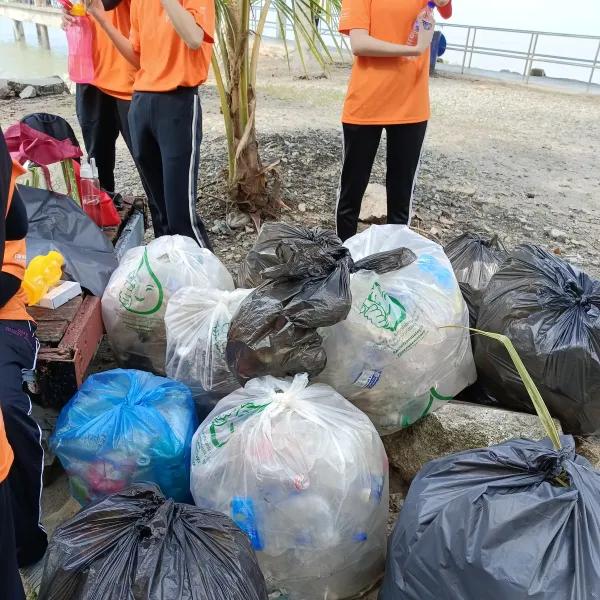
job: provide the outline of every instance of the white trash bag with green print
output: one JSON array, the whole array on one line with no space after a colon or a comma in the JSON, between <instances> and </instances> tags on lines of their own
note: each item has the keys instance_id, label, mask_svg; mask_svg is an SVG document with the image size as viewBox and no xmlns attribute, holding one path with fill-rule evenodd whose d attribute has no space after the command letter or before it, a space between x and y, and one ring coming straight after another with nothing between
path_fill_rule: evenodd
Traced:
<instances>
[{"instance_id":1,"label":"white trash bag with green print","mask_svg":"<svg viewBox=\"0 0 600 600\"><path fill-rule=\"evenodd\" d=\"M284 380L269 376L251 380L242 388L221 400L195 433L192 443L191 489L196 505L228 514L248 536L256 552L270 592L278 592L289 600L329 600L353 597L375 583L382 572L385 553L388 510L388 461L380 438L368 417L327 385L309 385L305 374Z\"/></svg>"},{"instance_id":2,"label":"white trash bag with green print","mask_svg":"<svg viewBox=\"0 0 600 600\"><path fill-rule=\"evenodd\" d=\"M327 366L317 379L332 386L342 395L366 412L381 434L389 434L406 427L438 408L476 380L476 374L468 329L469 314L451 265L441 246L402 225L375 225L345 242L355 261L375 253L406 246L418 256L416 261L398 270L379 275L373 272L361 271L351 275L352 307L348 318L332 327L319 330L327 356Z\"/></svg>"},{"instance_id":3,"label":"white trash bag with green print","mask_svg":"<svg viewBox=\"0 0 600 600\"><path fill-rule=\"evenodd\" d=\"M169 298L182 287L193 286L234 290L233 279L225 267L213 253L199 246L194 240L185 236L163 236L152 241L146 246L134 248L127 252L112 276L102 298L102 313L109 340L119 366L154 372L161 375L165 375L166 337L164 319Z\"/></svg>"},{"instance_id":4,"label":"white trash bag with green print","mask_svg":"<svg viewBox=\"0 0 600 600\"><path fill-rule=\"evenodd\" d=\"M229 370L225 356L227 337L231 320L242 302L253 291L248 289L238 289L230 291L193 287L179 289L171 298L166 311L165 320L167 336L167 349L166 372L168 377L179 381L191 388L194 394L197 390L223 396L241 387L238 380Z\"/></svg>"}]
</instances>

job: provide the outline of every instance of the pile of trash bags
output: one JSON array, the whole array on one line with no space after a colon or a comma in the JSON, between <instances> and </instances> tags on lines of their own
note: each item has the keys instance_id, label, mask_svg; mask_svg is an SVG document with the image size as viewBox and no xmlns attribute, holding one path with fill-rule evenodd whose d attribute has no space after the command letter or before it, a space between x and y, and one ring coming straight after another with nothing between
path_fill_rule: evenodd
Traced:
<instances>
[{"instance_id":1,"label":"pile of trash bags","mask_svg":"<svg viewBox=\"0 0 600 600\"><path fill-rule=\"evenodd\" d=\"M463 295L469 309L471 327L475 327L476 325L483 294L491 278L496 272L507 257L507 251L497 235L487 238L479 235L467 232L453 240L443 248L451 263Z\"/></svg>"},{"instance_id":2,"label":"pile of trash bags","mask_svg":"<svg viewBox=\"0 0 600 600\"><path fill-rule=\"evenodd\" d=\"M85 509L56 530L51 540L46 556L39 600L109 600L267 600L265 582L248 539L225 515L166 500L155 487L148 485L135 485Z\"/></svg>"},{"instance_id":3,"label":"pile of trash bags","mask_svg":"<svg viewBox=\"0 0 600 600\"><path fill-rule=\"evenodd\" d=\"M102 313L110 344L121 367L150 371L161 375L165 375L166 337L164 319L167 305L170 298L176 291L187 286L218 289L230 291L234 290L234 282L228 271L214 254L206 249L200 248L194 240L185 236L176 235L157 238L144 247L137 247L127 252L112 276L102 298Z\"/></svg>"},{"instance_id":4,"label":"pile of trash bags","mask_svg":"<svg viewBox=\"0 0 600 600\"><path fill-rule=\"evenodd\" d=\"M50 444L68 475L72 495L82 506L124 489L134 482L151 482L157 484L165 495L179 501L191 500L189 486L190 443L198 423L190 390L180 383L139 371L117 369L90 376L60 414Z\"/></svg>"},{"instance_id":5,"label":"pile of trash bags","mask_svg":"<svg viewBox=\"0 0 600 600\"><path fill-rule=\"evenodd\" d=\"M510 338L545 400L552 415L560 420L564 431L573 434L594 434L600 432L600 282L585 274L555 255L533 245L521 245L514 250L491 280L484 295L477 325L478 329L504 334ZM504 348L486 337L477 340L475 356L481 384L489 400L502 407L527 412L534 411L528 394Z\"/></svg>"},{"instance_id":6,"label":"pile of trash bags","mask_svg":"<svg viewBox=\"0 0 600 600\"><path fill-rule=\"evenodd\" d=\"M230 371L226 362L225 353L229 328L233 316L242 302L253 290L239 289L231 291L193 287L179 289L170 299L165 316L167 343L166 370L167 376L184 383L191 389L194 397L222 397L234 391L240 387L236 377Z\"/></svg>"},{"instance_id":7,"label":"pile of trash bags","mask_svg":"<svg viewBox=\"0 0 600 600\"><path fill-rule=\"evenodd\" d=\"M437 459L427 464L413 482L389 542L386 573L379 600L440 600L471 599L500 600L533 598L564 600L591 600L600 597L600 475L587 461L576 455L572 437L562 437L562 449L555 450L550 441L513 440L490 448L471 450Z\"/></svg>"},{"instance_id":8,"label":"pile of trash bags","mask_svg":"<svg viewBox=\"0 0 600 600\"><path fill-rule=\"evenodd\" d=\"M365 256L405 247L417 256L414 262L385 273L359 270L351 275L352 308L347 318L334 326L320 330L328 364L317 380L330 385L367 414L382 434L388 434L409 426L442 405L475 381L476 375L468 329L469 322L468 311L450 263L440 246L404 226L392 225L375 225L345 242L357 265Z\"/></svg>"},{"instance_id":9,"label":"pile of trash bags","mask_svg":"<svg viewBox=\"0 0 600 600\"><path fill-rule=\"evenodd\" d=\"M327 359L317 328L330 326L346 318L352 303L349 281L351 271L363 269L385 272L398 268L414 260L414 255L405 249L396 247L385 253L367 257L355 264L348 252L334 232L280 223L266 223L262 228L255 246L239 269L238 285L256 288L241 305L230 326L226 351L228 366L241 383L267 375L282 377L303 373L316 376L324 369Z\"/></svg>"},{"instance_id":10,"label":"pile of trash bags","mask_svg":"<svg viewBox=\"0 0 600 600\"><path fill-rule=\"evenodd\" d=\"M255 549L270 592L280 591L287 600L296 600L352 597L374 582L382 572L385 550L386 524L388 513L388 462L380 437L367 417L330 387L321 384L309 385L305 374L285 380L268 377L252 380L246 386L222 400L200 426L193 439L191 486L196 505L225 513L246 532Z\"/></svg>"}]
</instances>

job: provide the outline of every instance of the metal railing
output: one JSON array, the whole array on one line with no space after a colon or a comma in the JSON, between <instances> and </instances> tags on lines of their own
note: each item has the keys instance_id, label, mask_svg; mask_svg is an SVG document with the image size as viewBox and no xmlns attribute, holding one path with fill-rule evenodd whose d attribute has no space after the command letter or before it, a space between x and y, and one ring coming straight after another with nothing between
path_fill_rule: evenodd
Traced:
<instances>
[{"instance_id":1,"label":"metal railing","mask_svg":"<svg viewBox=\"0 0 600 600\"><path fill-rule=\"evenodd\" d=\"M447 46L448 50L462 53L461 71L464 75L466 68L472 68L473 55L480 55L519 60L523 62L522 80L529 83L534 63L554 64L569 67L576 67L588 69L587 88L588 92L594 82L594 75L600 71L600 36L594 36L527 30L473 26L442 22L438 21L437 27L449 37L447 30L466 31L466 39L464 43L457 43L450 40ZM589 58L585 58L554 54L549 54L538 50L540 41L546 38L553 38L587 40L595 43L595 50ZM499 34L516 34L524 37L523 46L528 45L527 50L500 48L477 44L478 32L489 32ZM347 40L336 32L331 36L324 25L320 26L321 33L326 33L329 38L336 37L329 46L333 47L348 49ZM267 29L275 30L274 39L280 39L281 35L273 8L267 22ZM286 24L285 30L287 41L293 41L293 29ZM256 4L252 15L257 19L260 9L260 4ZM335 23L331 29L337 30Z\"/></svg>"},{"instance_id":2,"label":"metal railing","mask_svg":"<svg viewBox=\"0 0 600 600\"><path fill-rule=\"evenodd\" d=\"M589 69L589 77L587 81L587 90L589 91L593 82L596 71L600 69L600 36L594 36L526 30L472 26L447 23L438 23L438 27L442 32L446 29L466 30L466 39L464 44L458 43L448 43L446 49L463 53L462 60L461 73L464 73L466 68L471 68L474 55L480 55L514 59L520 60L524 62L522 78L528 84L534 63L542 63L551 64ZM538 52L540 38L555 38L584 40L596 42L596 48L593 57L586 58L549 54ZM484 31L489 32L511 34L519 34L528 37L529 44L527 51L476 45L477 34Z\"/></svg>"}]
</instances>

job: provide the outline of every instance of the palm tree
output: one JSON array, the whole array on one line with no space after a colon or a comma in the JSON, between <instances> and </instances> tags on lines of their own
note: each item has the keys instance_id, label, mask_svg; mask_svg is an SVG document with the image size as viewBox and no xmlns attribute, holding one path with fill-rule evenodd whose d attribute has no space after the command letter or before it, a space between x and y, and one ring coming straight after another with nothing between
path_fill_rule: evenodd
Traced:
<instances>
[{"instance_id":1,"label":"palm tree","mask_svg":"<svg viewBox=\"0 0 600 600\"><path fill-rule=\"evenodd\" d=\"M332 61L332 55L322 36L332 32L333 24L339 12L341 0L217 0L217 23L216 44L212 59L212 65L224 118L228 148L228 179L230 198L239 209L251 215L258 226L262 216L274 216L282 203L278 197L279 185L269 185L277 176L274 164L264 165L261 161L256 131L256 80L261 40L268 16L273 13L289 60L289 48L287 37L289 23L296 51L305 70L308 55L312 56L323 69ZM330 36L337 45L336 36ZM337 49L341 56L342 48L338 46Z\"/></svg>"}]
</instances>

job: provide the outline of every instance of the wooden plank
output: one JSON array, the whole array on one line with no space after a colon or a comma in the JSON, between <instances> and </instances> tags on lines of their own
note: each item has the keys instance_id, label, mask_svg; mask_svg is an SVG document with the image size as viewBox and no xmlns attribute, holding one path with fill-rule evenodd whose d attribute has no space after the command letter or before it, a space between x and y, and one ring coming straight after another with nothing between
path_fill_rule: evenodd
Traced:
<instances>
[{"instance_id":1,"label":"wooden plank","mask_svg":"<svg viewBox=\"0 0 600 600\"><path fill-rule=\"evenodd\" d=\"M37 336L41 344L45 346L55 347L58 346L69 326L69 321L64 320L60 321L44 321L41 328L39 322L38 324Z\"/></svg>"},{"instance_id":2,"label":"wooden plank","mask_svg":"<svg viewBox=\"0 0 600 600\"><path fill-rule=\"evenodd\" d=\"M94 356L101 342L104 332L100 299L93 296L87 296L82 304L77 316L70 325L59 345L59 349L67 350L72 349L74 353L74 360L77 385L81 386L86 371Z\"/></svg>"},{"instance_id":3,"label":"wooden plank","mask_svg":"<svg viewBox=\"0 0 600 600\"><path fill-rule=\"evenodd\" d=\"M77 296L60 307L56 309L50 309L37 306L28 307L28 312L38 324L43 322L56 321L64 321L62 320L72 321L79 309L83 301L82 296Z\"/></svg>"}]
</instances>

